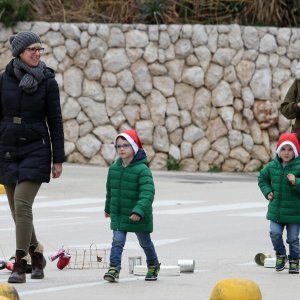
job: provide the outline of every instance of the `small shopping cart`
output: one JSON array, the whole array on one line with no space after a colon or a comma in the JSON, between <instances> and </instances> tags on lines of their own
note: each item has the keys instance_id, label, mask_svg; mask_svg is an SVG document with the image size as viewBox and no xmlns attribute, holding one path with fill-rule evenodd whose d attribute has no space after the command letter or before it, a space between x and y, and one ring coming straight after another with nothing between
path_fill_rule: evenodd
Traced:
<instances>
[{"instance_id":1,"label":"small shopping cart","mask_svg":"<svg viewBox=\"0 0 300 300\"><path fill-rule=\"evenodd\" d=\"M71 256L70 262L67 267L71 269L82 269L107 268L108 266L107 259L108 253L111 249L99 249L95 243L91 243L89 247L66 246L63 247L67 253Z\"/></svg>"}]
</instances>

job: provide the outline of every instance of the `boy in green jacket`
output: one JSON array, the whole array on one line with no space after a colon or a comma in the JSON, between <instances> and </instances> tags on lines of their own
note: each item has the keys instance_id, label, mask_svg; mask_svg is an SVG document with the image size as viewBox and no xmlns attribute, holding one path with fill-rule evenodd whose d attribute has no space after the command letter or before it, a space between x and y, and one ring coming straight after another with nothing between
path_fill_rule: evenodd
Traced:
<instances>
[{"instance_id":1,"label":"boy in green jacket","mask_svg":"<svg viewBox=\"0 0 300 300\"><path fill-rule=\"evenodd\" d=\"M299 274L299 256L300 252L299 247L300 215L300 156L299 158L300 148L296 133L284 133L279 138L276 148L276 156L273 161L269 162L261 171L258 178L258 184L263 194L269 202L267 215L267 219L270 220L270 236L276 255L276 271L280 271L284 270L287 258L286 253L286 249L283 240L283 231L286 227L287 235L287 243L289 246L289 273L294 274Z\"/></svg>"},{"instance_id":2,"label":"boy in green jacket","mask_svg":"<svg viewBox=\"0 0 300 300\"><path fill-rule=\"evenodd\" d=\"M121 269L121 258L126 239L127 232L135 232L140 245L145 252L148 269L145 279L147 281L152 281L157 280L157 276L160 269L160 266L154 246L151 240L150 234L153 230L153 225L152 204L155 192L154 184L151 171L148 166L147 162L147 158L139 138L135 130L126 130L115 138L115 148L119 157L113 165L109 168L106 186L107 190L105 208L105 217L111 217L111 227L113 234L112 246L110 256L110 266L108 272L105 273L104 279L110 282L117 282L119 278L119 273Z\"/></svg>"}]
</instances>

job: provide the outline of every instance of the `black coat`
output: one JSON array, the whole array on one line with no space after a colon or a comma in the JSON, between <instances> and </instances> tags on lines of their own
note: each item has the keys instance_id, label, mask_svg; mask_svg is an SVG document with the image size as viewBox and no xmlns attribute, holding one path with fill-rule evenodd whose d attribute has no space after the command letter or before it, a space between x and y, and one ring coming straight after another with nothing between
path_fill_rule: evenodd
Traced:
<instances>
[{"instance_id":1,"label":"black coat","mask_svg":"<svg viewBox=\"0 0 300 300\"><path fill-rule=\"evenodd\" d=\"M7 66L5 72L1 74L0 89L0 183L5 184L13 184L24 181L49 182L51 171L51 163L62 163L64 160L64 140L63 127L60 104L59 89L52 70L48 67L47 78L39 83L37 91L31 94L25 93L19 86L19 81L15 75L13 69L12 60Z\"/></svg>"}]
</instances>

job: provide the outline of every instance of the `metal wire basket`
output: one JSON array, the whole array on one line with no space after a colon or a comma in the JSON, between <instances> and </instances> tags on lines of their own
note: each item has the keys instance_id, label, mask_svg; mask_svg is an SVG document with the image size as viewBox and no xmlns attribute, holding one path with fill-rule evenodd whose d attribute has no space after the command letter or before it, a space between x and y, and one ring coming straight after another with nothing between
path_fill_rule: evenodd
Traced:
<instances>
[{"instance_id":1,"label":"metal wire basket","mask_svg":"<svg viewBox=\"0 0 300 300\"><path fill-rule=\"evenodd\" d=\"M68 264L67 268L74 269L82 269L103 268L107 268L108 266L107 259L108 253L110 249L98 249L96 245L96 244L92 243L88 248L86 247L64 246L65 252L71 255L71 259L69 264Z\"/></svg>"}]
</instances>

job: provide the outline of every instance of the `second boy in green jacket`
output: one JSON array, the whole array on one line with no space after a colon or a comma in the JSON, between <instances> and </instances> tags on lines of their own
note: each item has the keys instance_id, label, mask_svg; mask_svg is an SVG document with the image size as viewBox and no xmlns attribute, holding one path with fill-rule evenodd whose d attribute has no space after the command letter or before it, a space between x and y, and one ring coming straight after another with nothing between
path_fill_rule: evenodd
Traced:
<instances>
[{"instance_id":1,"label":"second boy in green jacket","mask_svg":"<svg viewBox=\"0 0 300 300\"><path fill-rule=\"evenodd\" d=\"M300 252L299 247L300 217L300 156L299 158L300 148L296 133L285 133L280 136L276 148L276 156L273 161L269 162L261 171L258 178L258 183L261 190L264 195L269 202L267 215L267 219L270 220L270 235L273 246L276 253L276 271L280 271L284 270L287 257L286 250L283 240L283 231L286 227L287 235L287 242L289 245L289 273L299 274L299 256Z\"/></svg>"}]
</instances>

